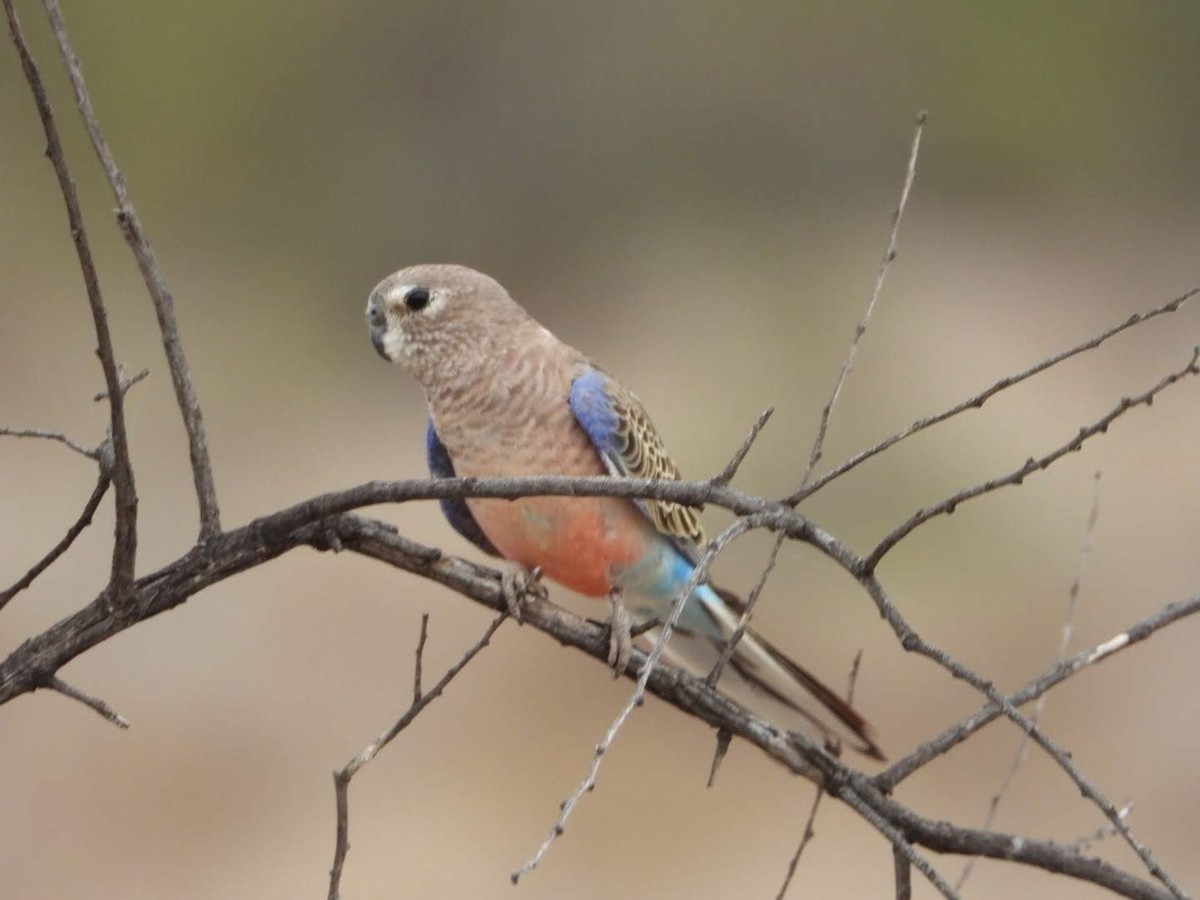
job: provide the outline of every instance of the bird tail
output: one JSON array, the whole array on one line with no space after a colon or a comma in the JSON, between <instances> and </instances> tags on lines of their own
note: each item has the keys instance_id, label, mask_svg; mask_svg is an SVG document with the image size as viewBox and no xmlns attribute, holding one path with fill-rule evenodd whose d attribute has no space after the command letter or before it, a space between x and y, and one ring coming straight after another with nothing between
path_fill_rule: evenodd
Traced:
<instances>
[{"instance_id":1,"label":"bird tail","mask_svg":"<svg viewBox=\"0 0 1200 900\"><path fill-rule=\"evenodd\" d=\"M844 699L754 631L748 628L729 659L729 667L721 685L722 690L735 694L738 680L757 695L766 697L793 713L788 719L797 720L798 730L816 734L830 746L846 745L876 760L886 759L876 741L874 728ZM698 613L702 613L709 626L696 629L710 646L709 651L721 652L736 630L746 604L734 593L708 585L702 585L696 591L691 604L699 607L694 614L684 614L683 630L696 621ZM694 653L673 642L669 648L673 655L695 665Z\"/></svg>"}]
</instances>

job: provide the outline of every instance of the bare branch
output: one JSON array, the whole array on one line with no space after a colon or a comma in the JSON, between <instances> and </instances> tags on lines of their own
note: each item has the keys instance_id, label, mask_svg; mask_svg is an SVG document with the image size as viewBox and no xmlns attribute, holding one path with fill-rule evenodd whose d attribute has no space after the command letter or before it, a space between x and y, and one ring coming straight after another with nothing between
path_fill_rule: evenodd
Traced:
<instances>
[{"instance_id":1,"label":"bare branch","mask_svg":"<svg viewBox=\"0 0 1200 900\"><path fill-rule=\"evenodd\" d=\"M1097 348L1111 338L1131 328L1165 314L1175 312L1200 292L1200 285L1156 308L1137 314L1078 345L1047 358L1017 374L1003 378L984 390L937 414L918 420L907 428L858 453L789 498L798 503L867 460L887 450L915 434L971 409L979 409L993 396L1077 355Z\"/></svg>"},{"instance_id":2,"label":"bare branch","mask_svg":"<svg viewBox=\"0 0 1200 900\"><path fill-rule=\"evenodd\" d=\"M812 544L840 565L865 588L905 649L923 655L999 704L1003 714L1029 734L1075 782L1078 787L1116 823L1116 808L1083 776L1064 751L999 694L991 683L921 637L908 625L867 563L844 545L789 508L727 488L719 488L707 482L696 483L603 477L579 478L546 476L527 478L471 479L441 479L430 482L373 482L342 493L318 497L269 517L272 529L286 529L289 523L299 524L370 503L447 496L513 497L527 495L546 495L651 497L696 505L713 502L745 517L744 526L786 531L790 537ZM1140 844L1122 824L1118 829L1155 875L1170 880L1147 849ZM0 676L0 702L7 690Z\"/></svg>"},{"instance_id":3,"label":"bare branch","mask_svg":"<svg viewBox=\"0 0 1200 900\"><path fill-rule=\"evenodd\" d=\"M966 846L973 847L969 854L1043 868L1048 860L1054 859L1054 871L1072 877L1081 877L1118 895L1143 900L1164 900L1175 895L1147 882L1123 872L1104 860L1085 857L1068 845L994 832L982 831L945 822L926 820L877 790L868 779L854 782L853 788L875 810L915 842L937 853L963 853Z\"/></svg>"},{"instance_id":4,"label":"bare branch","mask_svg":"<svg viewBox=\"0 0 1200 900\"><path fill-rule=\"evenodd\" d=\"M1054 687L1084 670L1148 638L1161 629L1179 620L1200 612L1200 594L1187 600L1168 604L1154 613L1107 640L1061 663L1004 698L1013 706L1020 706L1038 698ZM922 744L914 751L875 777L874 781L882 790L890 792L902 781L937 757L942 755L1003 714L998 704L989 703L933 739Z\"/></svg>"},{"instance_id":5,"label":"bare branch","mask_svg":"<svg viewBox=\"0 0 1200 900\"><path fill-rule=\"evenodd\" d=\"M1157 861L1150 849L1139 841L1120 818L1116 808L1082 772L1065 749L1046 735L1038 726L1022 713L987 680L944 651L921 638L904 620L880 583L868 572L859 580L875 600L880 611L898 637L904 649L929 658L957 678L971 685L1000 707L1000 711L1042 748L1079 789L1083 796L1093 802L1105 815L1154 876L1164 883L1176 900L1182 900L1187 896Z\"/></svg>"},{"instance_id":6,"label":"bare branch","mask_svg":"<svg viewBox=\"0 0 1200 900\"><path fill-rule=\"evenodd\" d=\"M131 201L125 180L103 136L85 85L80 64L73 50L57 0L42 0L71 82L79 112L118 204L117 219L122 232L134 255L153 302L177 400L187 433L193 475L200 511L202 540L209 540L220 531L220 516L206 442L203 418L179 333L172 296L161 273L152 248ZM106 369L110 402L114 404L114 426L120 403L118 378L109 376ZM123 434L116 446L118 457L125 455ZM120 505L122 481L114 476ZM13 0L3 0L8 9Z\"/></svg>"},{"instance_id":7,"label":"bare branch","mask_svg":"<svg viewBox=\"0 0 1200 900\"><path fill-rule=\"evenodd\" d=\"M853 575L866 589L904 647L930 659L982 692L1053 757L1083 791L1114 820L1117 811L1080 773L1065 753L998 693L990 683L944 652L922 640L908 625L863 560L794 511L778 504L706 483L663 482L643 479L575 478L550 476L533 478L448 479L420 482L373 482L345 492L320 496L248 525L260 553L264 542L267 556L277 555L302 540L317 541L320 530L306 530L302 527L339 512L371 503L451 496L593 495L665 498L687 503L714 502L746 517L743 528L763 527L786 531L791 537L811 543ZM102 615L100 623L92 622L91 606L17 649L0 668L0 702L32 688L34 675L41 677L48 666L52 672L93 643L128 626ZM1121 826L1121 832L1156 875L1164 874L1152 855ZM84 625L76 616L88 622L86 638L63 643L64 632ZM247 529L241 529L217 543L222 547L236 550ZM185 586L187 595L226 575L227 571ZM172 602L182 602L183 596L175 594ZM231 559L217 556L227 566ZM719 726L722 719L709 722Z\"/></svg>"},{"instance_id":8,"label":"bare branch","mask_svg":"<svg viewBox=\"0 0 1200 900\"><path fill-rule=\"evenodd\" d=\"M1064 661L1072 633L1078 598L1087 562L1092 552L1095 526L1098 519L1101 473L1097 471L1094 478L1095 486L1093 498L1075 576L1069 589L1067 609L1064 618L1055 663L1059 664ZM992 827L1000 804L1010 789L1019 771L1027 759L1030 741L1029 734L1022 734L1009 768L991 799L981 827L988 830ZM960 892L974 870L976 858L971 858L966 863L954 888ZM1038 699L1030 716L1031 722L1040 723L1044 712L1048 693L1043 693Z\"/></svg>"},{"instance_id":9,"label":"bare branch","mask_svg":"<svg viewBox=\"0 0 1200 900\"><path fill-rule=\"evenodd\" d=\"M921 138L928 113L923 110L918 113L907 167L899 203L894 213L889 241L879 268L872 296L862 317L856 327L855 334L829 400L823 409L814 443L799 486L786 502L793 505L803 499L801 492L808 483L813 471L823 454L823 446L830 420L847 377L853 365L857 350L879 298L889 268L896 255L899 229L914 180Z\"/></svg>"},{"instance_id":10,"label":"bare branch","mask_svg":"<svg viewBox=\"0 0 1200 900\"><path fill-rule=\"evenodd\" d=\"M111 723L122 729L127 729L131 726L127 719L111 708L107 703L76 688L56 677L52 677L47 682L45 686L71 699L78 701L91 709Z\"/></svg>"},{"instance_id":11,"label":"bare branch","mask_svg":"<svg viewBox=\"0 0 1200 900\"><path fill-rule=\"evenodd\" d=\"M368 763L402 731L409 726L426 707L441 695L449 684L475 657L485 647L508 616L506 609L492 621L482 635L427 693L422 694L416 687L413 702L409 708L394 724L381 734L360 753L334 774L337 814L337 832L335 854L330 876L329 900L338 900L342 872L349 847L348 830L348 787L355 774ZM423 614L420 635L416 652L416 671L415 686L420 684L421 661L427 635L428 614Z\"/></svg>"},{"instance_id":12,"label":"bare branch","mask_svg":"<svg viewBox=\"0 0 1200 900\"><path fill-rule=\"evenodd\" d=\"M981 483L960 491L939 503L919 511L885 537L866 559L867 571L873 571L889 550L916 528L939 515L952 514L961 503L1009 485L1020 485L1030 474L1043 469L1070 453L1079 450L1088 439L1107 430L1110 424L1130 410L1143 404L1149 406L1160 392L1190 375L1200 374L1200 347L1196 347L1186 366L1169 374L1148 390L1137 396L1124 398L1108 413L1093 423L1080 429L1076 436L1052 451L1037 459L1030 458L1021 466L1006 475Z\"/></svg>"},{"instance_id":13,"label":"bare branch","mask_svg":"<svg viewBox=\"0 0 1200 900\"><path fill-rule=\"evenodd\" d=\"M137 497L126 430L123 393L120 389L120 377L108 324L106 311L74 182L67 165L54 116L39 70L30 53L12 0L2 0L9 26L9 31L40 116L47 142L46 153L53 167L66 205L71 234L81 268L97 338L97 350L109 395L111 437L113 448L112 478L116 496L116 519L111 581L116 598L124 598L132 588L136 558L137 536Z\"/></svg>"},{"instance_id":14,"label":"bare branch","mask_svg":"<svg viewBox=\"0 0 1200 900\"><path fill-rule=\"evenodd\" d=\"M894 874L895 884L895 900L911 900L911 866L909 861L897 846L893 845Z\"/></svg>"},{"instance_id":15,"label":"bare branch","mask_svg":"<svg viewBox=\"0 0 1200 900\"><path fill-rule=\"evenodd\" d=\"M353 515L317 515L328 504L356 500L360 505L388 488L409 499L416 493L435 498L451 488L445 481L417 483L375 484L301 504L221 535L213 545L194 549L156 572L139 579L126 616L113 616L104 602L104 595L50 629L25 641L0 664L0 703L44 685L47 677L72 658L129 627L176 606L203 589L300 546L329 547L328 534L336 533L342 547L442 584L498 612L505 609L499 573L405 539L391 526ZM804 736L784 733L706 685L702 679L669 665L655 666L646 689L709 727L728 729L792 771L834 786L830 793L859 809L864 807L914 842L937 852L954 852L1008 860L1089 881L1128 897L1161 899L1170 895L1150 883L1119 870L1101 860L1083 858L1069 848L1049 842L973 830L925 819L894 802L867 777L850 769ZM546 601L532 601L523 609L526 624L604 663L609 649L608 630ZM632 479L641 491L683 496L682 488ZM1122 635L1090 653L1096 658L1146 635ZM454 481L454 490L482 492L497 485L497 480L474 483ZM590 479L555 479L558 486L571 485L577 493L590 489ZM639 670L647 656L636 649L629 671ZM1191 603L1192 611L1200 610L1199 596ZM834 541L828 551L840 553Z\"/></svg>"},{"instance_id":16,"label":"bare branch","mask_svg":"<svg viewBox=\"0 0 1200 900\"><path fill-rule=\"evenodd\" d=\"M12 586L0 593L0 610L3 610L10 600L31 585L35 579L59 558L73 544L75 540L91 522L96 511L112 481L106 469L102 470L96 485L78 518L68 530L65 536Z\"/></svg>"},{"instance_id":17,"label":"bare branch","mask_svg":"<svg viewBox=\"0 0 1200 900\"><path fill-rule=\"evenodd\" d=\"M958 895L925 858L916 852L911 840L905 833L895 826L891 820L880 813L874 803L870 803L859 792L859 785L838 795L838 796L878 830L892 844L894 855L903 859L908 865L916 867L947 900L958 900Z\"/></svg>"}]
</instances>

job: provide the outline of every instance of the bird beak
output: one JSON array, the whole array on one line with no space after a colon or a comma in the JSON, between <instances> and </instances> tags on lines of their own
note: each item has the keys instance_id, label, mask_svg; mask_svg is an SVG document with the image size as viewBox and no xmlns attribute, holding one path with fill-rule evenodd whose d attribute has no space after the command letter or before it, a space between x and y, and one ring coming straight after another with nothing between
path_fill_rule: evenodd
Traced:
<instances>
[{"instance_id":1,"label":"bird beak","mask_svg":"<svg viewBox=\"0 0 1200 900\"><path fill-rule=\"evenodd\" d=\"M385 361L392 362L385 351L384 340L384 335L387 325L386 316L381 305L377 301L376 297L373 293L368 302L366 310L366 318L370 339L376 351Z\"/></svg>"}]
</instances>

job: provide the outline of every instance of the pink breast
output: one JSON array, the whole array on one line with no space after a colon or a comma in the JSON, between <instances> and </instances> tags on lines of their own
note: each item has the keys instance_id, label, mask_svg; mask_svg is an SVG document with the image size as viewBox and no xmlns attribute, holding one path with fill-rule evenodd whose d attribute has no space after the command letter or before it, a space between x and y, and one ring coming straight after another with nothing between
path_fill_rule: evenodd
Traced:
<instances>
[{"instance_id":1,"label":"pink breast","mask_svg":"<svg viewBox=\"0 0 1200 900\"><path fill-rule=\"evenodd\" d=\"M548 577L571 589L588 596L604 596L612 586L612 573L639 558L643 552L644 519L630 502L608 498L533 497L514 501L478 499L468 501L473 513L484 532L504 557L528 568L539 566Z\"/></svg>"}]
</instances>

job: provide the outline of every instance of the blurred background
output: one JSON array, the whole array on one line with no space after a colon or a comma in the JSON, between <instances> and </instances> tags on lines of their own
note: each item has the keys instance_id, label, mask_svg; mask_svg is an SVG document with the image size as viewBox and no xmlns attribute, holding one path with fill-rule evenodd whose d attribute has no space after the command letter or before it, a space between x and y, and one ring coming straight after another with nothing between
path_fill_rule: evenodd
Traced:
<instances>
[{"instance_id":1,"label":"blurred background","mask_svg":"<svg viewBox=\"0 0 1200 900\"><path fill-rule=\"evenodd\" d=\"M541 2L62 3L99 114L173 291L205 418L227 526L324 491L423 473L423 400L414 384L371 352L361 317L367 291L389 271L419 261L462 261L496 276L548 327L602 361L641 394L687 476L719 471L764 406L778 411L737 478L744 490L778 496L794 487L886 243L918 108L931 113L899 255L830 429L826 465L1199 281L1200 6L1176 3ZM63 677L109 701L134 724L124 733L57 695L25 696L0 712L0 892L6 898L322 898L335 840L331 774L407 707L420 613L433 614L426 664L431 681L483 631L490 614L440 587L355 557L298 552L226 582L77 659ZM915 628L1007 689L1052 663L1093 497L1094 472L1102 470L1100 514L1070 646L1079 651L1198 588L1200 385L1184 382L1051 469L922 527L889 556L880 574ZM531 630L508 626L442 698L353 782L346 898L513 896L507 875L538 845L630 686ZM801 832L813 791L744 744L735 744L714 789L705 790L713 733L652 699L629 723L564 837L518 892L524 897L773 897ZM913 510L1055 447L1117 403L1183 365L1200 335L1200 307L1146 325L866 464L804 505L821 525L862 553ZM94 444L106 425L90 318L38 121L13 49L5 43L0 73L0 424L57 429ZM1052 693L1044 724L1114 803L1134 800L1133 830L1184 885L1200 891L1198 622L1186 620ZM86 144L38 3L19 4L59 115L93 237L120 361L152 372L127 402L141 513L140 573L170 561L191 546L196 518L185 444L149 303L111 216L113 202ZM808 547L792 545L759 608L759 627L829 682L841 686L855 651L865 651L856 697L895 759L980 703L930 663L906 655L856 585ZM53 444L0 439L0 582L7 586L63 534L93 487L94 467ZM796 875L791 897L891 897L891 852L866 823L830 801ZM901 786L898 796L924 815L978 825L1020 738L1001 722ZM91 600L104 578L112 543L111 501L68 556L0 614L0 653ZM1034 752L1001 808L995 828L1068 842L1099 829L1103 818L1043 756ZM1091 898L1100 892L1028 869L983 862L966 896ZM473 556L428 503L371 511L425 542ZM717 565L721 582L745 590L753 583L771 542L760 534L738 543ZM1097 851L1142 875L1131 852L1110 838ZM962 860L933 860L951 878Z\"/></svg>"}]
</instances>

